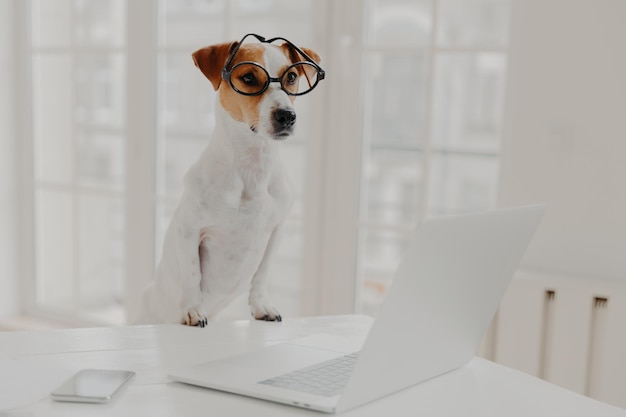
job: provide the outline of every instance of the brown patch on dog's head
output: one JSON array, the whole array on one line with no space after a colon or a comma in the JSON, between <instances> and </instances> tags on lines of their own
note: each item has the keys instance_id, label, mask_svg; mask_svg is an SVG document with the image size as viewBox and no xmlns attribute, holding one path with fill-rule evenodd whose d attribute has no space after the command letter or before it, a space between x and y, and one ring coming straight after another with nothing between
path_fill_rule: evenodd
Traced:
<instances>
[{"instance_id":1,"label":"brown patch on dog's head","mask_svg":"<svg viewBox=\"0 0 626 417\"><path fill-rule=\"evenodd\" d=\"M280 46L285 52L286 56L288 56L292 63L300 62L306 60L304 56L303 56L287 43L285 42ZM314 51L308 48L301 47L300 49L318 64L321 62L320 56Z\"/></svg>"},{"instance_id":2,"label":"brown patch on dog's head","mask_svg":"<svg viewBox=\"0 0 626 417\"><path fill-rule=\"evenodd\" d=\"M200 49L192 54L195 64L211 82L215 90L219 92L219 99L222 106L231 116L234 120L247 123L253 131L258 119L258 104L263 95L255 96L245 96L240 94L233 90L229 83L222 83L222 76L221 72L229 55L238 42L225 43L209 46ZM264 46L257 44L245 44L240 46L229 67L234 67L237 63L245 61L252 61L264 66L263 57Z\"/></svg>"},{"instance_id":3,"label":"brown patch on dog's head","mask_svg":"<svg viewBox=\"0 0 626 417\"><path fill-rule=\"evenodd\" d=\"M221 71L231 51L239 42L232 42L230 43L224 43L205 47L198 50L193 53L192 56L194 63L211 82L215 90L218 90L222 80Z\"/></svg>"},{"instance_id":4,"label":"brown patch on dog's head","mask_svg":"<svg viewBox=\"0 0 626 417\"><path fill-rule=\"evenodd\" d=\"M289 58L292 64L298 62L306 61L306 59L292 47L286 42L280 46L284 51ZM321 61L320 55L311 49L302 47L300 49L319 65ZM300 75L305 76L310 87L313 83L312 80L315 76L315 70L306 66L307 70L305 71L301 71Z\"/></svg>"},{"instance_id":5,"label":"brown patch on dog's head","mask_svg":"<svg viewBox=\"0 0 626 417\"><path fill-rule=\"evenodd\" d=\"M238 121L245 122L249 126L251 130L255 131L259 120L259 104L264 94L253 96L241 95L234 90L229 83L224 83L220 88L220 102L223 108L230 114L232 118ZM246 61L258 63L265 68L265 64L263 56L264 52L264 46L257 44L248 44L241 46L237 52L231 65L231 68L238 63Z\"/></svg>"}]
</instances>

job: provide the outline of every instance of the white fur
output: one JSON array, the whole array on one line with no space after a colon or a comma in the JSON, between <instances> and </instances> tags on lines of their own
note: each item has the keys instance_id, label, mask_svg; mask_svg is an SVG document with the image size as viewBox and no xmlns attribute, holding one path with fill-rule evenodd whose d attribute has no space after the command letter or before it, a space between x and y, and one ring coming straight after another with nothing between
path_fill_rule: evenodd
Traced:
<instances>
[{"instance_id":1,"label":"white fur","mask_svg":"<svg viewBox=\"0 0 626 417\"><path fill-rule=\"evenodd\" d=\"M276 247L281 224L289 213L292 203L292 193L278 155L279 140L272 138L272 111L277 108L292 108L292 103L277 83L272 83L259 104L259 120L255 132L245 123L235 121L221 106L218 97L216 109L216 125L208 146L184 177L184 192L167 231L162 255L154 281L145 289L139 316L134 320L139 323L180 323L202 326L239 295L249 291L249 304L254 318L269 320L281 320L267 292L267 275L268 261ZM288 63L287 57L277 48L265 45L265 66L274 78L280 68Z\"/></svg>"}]
</instances>

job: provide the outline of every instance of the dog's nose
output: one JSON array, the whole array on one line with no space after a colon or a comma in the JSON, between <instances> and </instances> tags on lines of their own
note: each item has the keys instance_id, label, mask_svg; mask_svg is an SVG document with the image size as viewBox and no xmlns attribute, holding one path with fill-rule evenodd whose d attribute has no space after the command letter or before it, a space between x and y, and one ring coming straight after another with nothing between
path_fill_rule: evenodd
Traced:
<instances>
[{"instance_id":1,"label":"dog's nose","mask_svg":"<svg viewBox=\"0 0 626 417\"><path fill-rule=\"evenodd\" d=\"M274 118L277 126L283 129L289 128L294 125L296 118L296 114L293 110L289 109L276 109L274 113Z\"/></svg>"}]
</instances>

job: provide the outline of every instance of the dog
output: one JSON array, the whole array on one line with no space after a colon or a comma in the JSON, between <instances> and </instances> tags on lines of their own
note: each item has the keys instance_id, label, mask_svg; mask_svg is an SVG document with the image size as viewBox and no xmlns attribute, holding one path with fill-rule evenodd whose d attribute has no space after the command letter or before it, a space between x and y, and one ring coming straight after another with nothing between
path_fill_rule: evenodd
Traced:
<instances>
[{"instance_id":1,"label":"dog","mask_svg":"<svg viewBox=\"0 0 626 417\"><path fill-rule=\"evenodd\" d=\"M248 34L240 41L207 46L192 53L193 62L209 81L216 92L216 124L209 144L184 177L184 190L165 237L163 252L154 281L144 289L137 323L176 323L203 327L233 300L247 291L252 316L257 320L278 321L282 320L267 291L269 261L276 249L282 224L290 211L293 202L292 191L279 157L279 142L291 136L296 126L295 98L301 81L311 90L323 76L319 55L311 49L297 47L282 37L268 40L258 35ZM261 43L243 43L247 36L255 36ZM276 40L286 41L280 45L272 44Z\"/></svg>"}]
</instances>

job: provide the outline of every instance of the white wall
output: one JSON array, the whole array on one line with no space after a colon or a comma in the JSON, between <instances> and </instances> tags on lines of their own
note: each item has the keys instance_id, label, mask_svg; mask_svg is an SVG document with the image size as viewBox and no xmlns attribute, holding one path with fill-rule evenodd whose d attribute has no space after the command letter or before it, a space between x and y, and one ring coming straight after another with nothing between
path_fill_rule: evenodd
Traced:
<instances>
[{"instance_id":1,"label":"white wall","mask_svg":"<svg viewBox=\"0 0 626 417\"><path fill-rule=\"evenodd\" d=\"M507 137L501 187L501 206L545 201L549 203L549 210L523 262L524 266L590 277L626 280L626 44L626 2L622 0L522 0L515 3L507 110Z\"/></svg>"},{"instance_id":2,"label":"white wall","mask_svg":"<svg viewBox=\"0 0 626 417\"><path fill-rule=\"evenodd\" d=\"M16 135L14 91L15 81L13 61L15 39L14 34L14 4L12 0L0 0L0 167L0 316L14 314L18 309L18 288L16 236L17 211L16 166L15 162L17 140Z\"/></svg>"}]
</instances>

